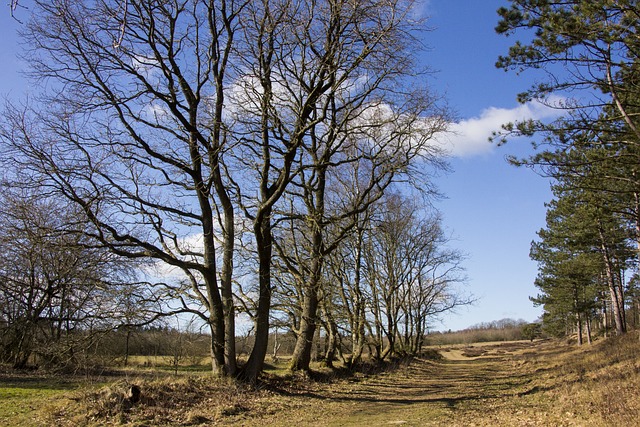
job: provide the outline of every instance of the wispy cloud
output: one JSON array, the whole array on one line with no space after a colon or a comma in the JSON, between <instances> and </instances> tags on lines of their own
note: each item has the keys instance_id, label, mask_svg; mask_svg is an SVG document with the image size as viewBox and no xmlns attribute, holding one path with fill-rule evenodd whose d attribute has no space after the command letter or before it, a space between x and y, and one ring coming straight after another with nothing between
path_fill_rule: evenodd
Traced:
<instances>
[{"instance_id":1,"label":"wispy cloud","mask_svg":"<svg viewBox=\"0 0 640 427\"><path fill-rule=\"evenodd\" d=\"M495 147L494 143L489 142L489 138L494 131L499 131L503 124L530 119L540 120L557 118L562 115L564 111L534 101L510 109L490 107L482 111L479 116L459 121L450 126L450 132L439 137L438 141L453 157L467 157L484 154L492 151Z\"/></svg>"},{"instance_id":2,"label":"wispy cloud","mask_svg":"<svg viewBox=\"0 0 640 427\"><path fill-rule=\"evenodd\" d=\"M416 19L420 19L429 18L433 12L431 2L431 0L418 0L413 4L412 13L412 18Z\"/></svg>"}]
</instances>

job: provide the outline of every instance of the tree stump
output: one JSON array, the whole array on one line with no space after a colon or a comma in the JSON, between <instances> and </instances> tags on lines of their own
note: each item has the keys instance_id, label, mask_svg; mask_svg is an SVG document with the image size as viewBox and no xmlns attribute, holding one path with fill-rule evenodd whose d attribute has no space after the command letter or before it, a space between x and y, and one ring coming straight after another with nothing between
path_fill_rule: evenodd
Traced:
<instances>
[{"instance_id":1,"label":"tree stump","mask_svg":"<svg viewBox=\"0 0 640 427\"><path fill-rule=\"evenodd\" d=\"M141 390L139 386L135 385L131 385L127 391L126 395L126 399L131 403L133 404L139 402L141 394Z\"/></svg>"}]
</instances>

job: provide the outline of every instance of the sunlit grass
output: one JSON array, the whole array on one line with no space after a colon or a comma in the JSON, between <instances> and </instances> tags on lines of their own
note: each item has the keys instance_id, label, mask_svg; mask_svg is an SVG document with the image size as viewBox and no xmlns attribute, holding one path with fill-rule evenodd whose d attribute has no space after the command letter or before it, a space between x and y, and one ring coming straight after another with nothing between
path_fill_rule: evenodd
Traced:
<instances>
[{"instance_id":1,"label":"sunlit grass","mask_svg":"<svg viewBox=\"0 0 640 427\"><path fill-rule=\"evenodd\" d=\"M0 425L26 427L35 426L164 425L325 426L394 425L417 426L497 426L544 425L619 426L636 425L640 415L640 343L636 332L626 337L599 341L592 346L570 346L560 341L539 341L532 344L526 341L437 347L445 359L435 357L433 348L428 357L417 358L410 364L398 363L395 370L372 370L348 375L344 369L333 371L317 363L312 376L293 374L288 370L290 360L285 357L267 361L265 383L256 389L210 375L208 359L193 365L178 366L178 376L171 371L172 365L158 360L155 366L136 359L116 377L64 382L54 377L35 377L28 381L0 381ZM140 385L143 394L140 403L131 404L126 401L126 389L132 384Z\"/></svg>"},{"instance_id":2,"label":"sunlit grass","mask_svg":"<svg viewBox=\"0 0 640 427\"><path fill-rule=\"evenodd\" d=\"M34 419L34 412L40 409L53 399L59 398L76 386L68 382L63 382L50 378L42 379L20 378L19 377L14 380L7 380L0 382L0 425L5 426L16 426L16 427L37 425L37 420Z\"/></svg>"}]
</instances>

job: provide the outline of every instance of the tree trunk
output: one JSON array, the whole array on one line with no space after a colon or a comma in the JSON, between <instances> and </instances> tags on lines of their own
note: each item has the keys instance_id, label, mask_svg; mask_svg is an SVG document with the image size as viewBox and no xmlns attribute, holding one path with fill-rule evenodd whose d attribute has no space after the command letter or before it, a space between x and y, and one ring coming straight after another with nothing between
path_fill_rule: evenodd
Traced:
<instances>
[{"instance_id":1,"label":"tree trunk","mask_svg":"<svg viewBox=\"0 0 640 427\"><path fill-rule=\"evenodd\" d=\"M124 367L128 367L128 361L130 349L130 341L131 331L129 326L126 327L125 346L125 347Z\"/></svg>"},{"instance_id":2,"label":"tree trunk","mask_svg":"<svg viewBox=\"0 0 640 427\"><path fill-rule=\"evenodd\" d=\"M224 357L227 374L234 377L237 373L236 348L235 310L232 287L233 260L235 232L234 227L233 208L230 203L225 205L225 222L223 256L223 262L221 274L221 288L224 319Z\"/></svg>"},{"instance_id":3,"label":"tree trunk","mask_svg":"<svg viewBox=\"0 0 640 427\"><path fill-rule=\"evenodd\" d=\"M354 326L356 328L352 333L352 337L353 341L352 346L352 353L350 361L350 365L353 366L357 365L361 360L364 350L366 342L366 329L365 327L366 323L365 308L361 292L360 290L356 305L355 316L356 322Z\"/></svg>"},{"instance_id":4,"label":"tree trunk","mask_svg":"<svg viewBox=\"0 0 640 427\"><path fill-rule=\"evenodd\" d=\"M207 296L209 304L209 316L208 320L211 336L211 346L210 348L212 360L212 371L214 375L225 375L227 372L225 366L225 341L224 336L225 332L223 308L219 293L218 292L214 266L213 268L207 268L203 273L207 291ZM207 249L205 244L205 257L207 257ZM213 258L213 250L209 249L211 255Z\"/></svg>"},{"instance_id":5,"label":"tree trunk","mask_svg":"<svg viewBox=\"0 0 640 427\"><path fill-rule=\"evenodd\" d=\"M313 341L317 326L317 317L322 269L322 234L319 226L315 223L313 235L312 263L308 285L303 287L305 292L303 300L303 304L299 331L290 366L291 370L309 371Z\"/></svg>"},{"instance_id":6,"label":"tree trunk","mask_svg":"<svg viewBox=\"0 0 640 427\"><path fill-rule=\"evenodd\" d=\"M622 296L619 294L617 286L615 282L615 277L611 268L610 264L607 263L606 268L609 287L610 296L612 305L612 315L615 327L616 335L620 335L624 334L625 330L624 323L624 311L623 307Z\"/></svg>"},{"instance_id":7,"label":"tree trunk","mask_svg":"<svg viewBox=\"0 0 640 427\"><path fill-rule=\"evenodd\" d=\"M360 284L361 280L362 255L363 235L363 230L358 221L357 230L357 236L355 252L354 278L349 290L352 297L352 308L349 314L349 319L351 331L351 337L352 345L351 354L347 361L348 367L352 368L360 362L365 344L365 314L364 299ZM343 300L347 306L346 300L347 298L343 289L342 294Z\"/></svg>"},{"instance_id":8,"label":"tree trunk","mask_svg":"<svg viewBox=\"0 0 640 427\"><path fill-rule=\"evenodd\" d=\"M395 341L397 328L396 325L396 321L391 304L387 304L387 326L385 334L387 339L387 345L383 352L382 351L381 359L384 359L390 355L393 355L395 352Z\"/></svg>"},{"instance_id":9,"label":"tree trunk","mask_svg":"<svg viewBox=\"0 0 640 427\"><path fill-rule=\"evenodd\" d=\"M323 237L325 209L325 194L327 167L325 163L331 150L327 149L324 156L317 158L318 143L317 138L312 138L311 148L314 152L314 170L317 174L317 182L315 187L308 183L310 194L305 201L312 230L311 265L308 286L302 286L305 292L300 325L300 331L298 335L291 362L291 370L297 370L308 371L311 358L311 349L315 332L317 328L317 317L325 254Z\"/></svg>"},{"instance_id":10,"label":"tree trunk","mask_svg":"<svg viewBox=\"0 0 640 427\"><path fill-rule=\"evenodd\" d=\"M247 363L240 374L240 378L252 384L256 384L263 367L268 348L269 327L270 327L269 319L271 302L271 263L273 246L271 224L271 209L267 209L262 216L258 217L254 226L254 232L256 239L259 263L259 293L256 317L256 323L255 342Z\"/></svg>"},{"instance_id":11,"label":"tree trunk","mask_svg":"<svg viewBox=\"0 0 640 427\"><path fill-rule=\"evenodd\" d=\"M278 339L278 329L277 327L275 328L274 337L273 347L272 360L275 362L279 361L278 360L278 351L281 346L281 344Z\"/></svg>"},{"instance_id":12,"label":"tree trunk","mask_svg":"<svg viewBox=\"0 0 640 427\"><path fill-rule=\"evenodd\" d=\"M604 337L606 338L608 337L609 325L609 319L608 321L609 316L607 308L607 301L605 297L606 294L603 292L599 295L602 300L602 325L604 332Z\"/></svg>"},{"instance_id":13,"label":"tree trunk","mask_svg":"<svg viewBox=\"0 0 640 427\"><path fill-rule=\"evenodd\" d=\"M209 321L209 326L211 334L210 350L212 361L212 373L215 375L224 375L226 372L224 361L224 329L219 322Z\"/></svg>"},{"instance_id":14,"label":"tree trunk","mask_svg":"<svg viewBox=\"0 0 640 427\"><path fill-rule=\"evenodd\" d=\"M19 327L16 333L17 341L14 346L13 353L13 369L22 369L26 368L29 358L31 354L31 339L30 335L31 321L26 321L24 329L20 331Z\"/></svg>"},{"instance_id":15,"label":"tree trunk","mask_svg":"<svg viewBox=\"0 0 640 427\"><path fill-rule=\"evenodd\" d=\"M330 368L334 368L333 362L339 352L339 337L338 326L337 324L331 315L330 310L326 309L323 304L323 311L327 321L328 343L325 354L325 365Z\"/></svg>"},{"instance_id":16,"label":"tree trunk","mask_svg":"<svg viewBox=\"0 0 640 427\"><path fill-rule=\"evenodd\" d=\"M580 314L578 314L580 313L576 314L577 322L577 333L578 345L581 346L582 346L583 342L582 327L582 322Z\"/></svg>"},{"instance_id":17,"label":"tree trunk","mask_svg":"<svg viewBox=\"0 0 640 427\"><path fill-rule=\"evenodd\" d=\"M612 313L617 335L625 334L623 298L623 294L619 294L618 284L616 282L616 277L612 260L605 241L603 230L599 227L599 231L601 242L601 247L605 265L606 276L612 304Z\"/></svg>"},{"instance_id":18,"label":"tree trunk","mask_svg":"<svg viewBox=\"0 0 640 427\"><path fill-rule=\"evenodd\" d=\"M627 324L625 306L625 300L624 281L622 277L623 273L620 269L615 276L616 280L616 286L617 294L619 299L618 299L620 306L620 310L622 330L624 334L627 330Z\"/></svg>"},{"instance_id":19,"label":"tree trunk","mask_svg":"<svg viewBox=\"0 0 640 427\"><path fill-rule=\"evenodd\" d=\"M316 321L318 305L318 297L316 289L310 287L305 294L303 301L303 307L300 324L300 330L297 336L296 344L294 348L290 369L295 370L308 371L311 359L313 340L317 326Z\"/></svg>"}]
</instances>

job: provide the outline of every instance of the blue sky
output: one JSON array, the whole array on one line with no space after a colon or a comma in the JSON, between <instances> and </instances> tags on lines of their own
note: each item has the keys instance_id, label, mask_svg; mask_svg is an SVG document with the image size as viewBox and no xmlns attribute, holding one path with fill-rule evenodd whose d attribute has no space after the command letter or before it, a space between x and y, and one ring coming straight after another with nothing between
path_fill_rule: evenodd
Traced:
<instances>
[{"instance_id":1,"label":"blue sky","mask_svg":"<svg viewBox=\"0 0 640 427\"><path fill-rule=\"evenodd\" d=\"M545 225L545 203L551 199L549 182L527 169L513 167L504 160L507 155L524 156L531 152L529 140L514 140L500 148L487 142L492 130L499 130L500 124L518 117L551 117L553 112L537 105L520 106L515 95L529 87L535 76L525 73L521 75L496 69L494 65L499 55L505 54L517 38L498 35L493 31L498 20L497 9L509 2L497 0L431 0L426 3L426 12L433 31L426 35L425 41L431 48L423 60L437 71L433 86L445 93L450 105L458 114L458 122L452 126L458 133L451 141L453 145L452 172L437 181L446 198L437 204L443 215L445 225L456 239L451 243L469 255L466 264L468 282L466 289L480 299L474 306L459 309L456 314L446 315L442 323L432 325L439 330L457 330L479 323L508 317L533 321L542 314L541 308L533 307L528 297L537 293L534 283L538 266L528 258L530 242L536 238L536 232Z\"/></svg>"},{"instance_id":2,"label":"blue sky","mask_svg":"<svg viewBox=\"0 0 640 427\"><path fill-rule=\"evenodd\" d=\"M10 15L10 9L7 5L7 1L0 3L0 96L4 96L8 95L16 96L25 91L26 87L24 80L21 78L20 71L23 67L16 55L18 48L18 38L16 33L19 25Z\"/></svg>"},{"instance_id":3,"label":"blue sky","mask_svg":"<svg viewBox=\"0 0 640 427\"><path fill-rule=\"evenodd\" d=\"M536 237L535 232L545 225L545 203L551 199L548 181L525 169L519 169L505 163L505 155L525 155L531 151L528 141L513 141L499 148L487 143L488 136L504 122L520 117L549 117L550 111L535 105L521 106L516 103L516 95L528 87L535 76L526 74L519 76L496 69L493 63L517 39L496 35L494 29L498 18L495 10L509 2L498 0L424 0L424 12L429 18L428 24L434 30L425 34L425 43L432 48L423 55L424 62L437 72L431 82L435 89L445 95L451 107L457 114L457 122L451 125L454 132L446 142L452 150L452 173L439 177L437 185L446 198L436 203L442 213L446 228L454 237L451 245L469 254L465 265L469 282L463 288L480 299L474 306L459 309L457 313L444 316L443 321L432 326L439 330L459 330L474 324L510 317L534 321L541 313L541 309L533 307L528 297L537 293L533 283L537 272L535 263L528 258L530 242ZM27 91L27 85L18 72L24 67L16 57L18 42L15 32L18 26L6 9L0 12L0 64L0 94L15 98Z\"/></svg>"}]
</instances>

